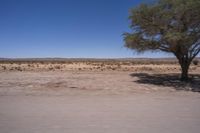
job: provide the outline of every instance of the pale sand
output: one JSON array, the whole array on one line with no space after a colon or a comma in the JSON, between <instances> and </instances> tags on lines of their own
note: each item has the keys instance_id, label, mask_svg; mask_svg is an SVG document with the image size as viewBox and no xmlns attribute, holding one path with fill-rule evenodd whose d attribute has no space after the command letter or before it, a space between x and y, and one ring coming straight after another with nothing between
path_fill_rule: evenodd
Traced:
<instances>
[{"instance_id":1,"label":"pale sand","mask_svg":"<svg viewBox=\"0 0 200 133\"><path fill-rule=\"evenodd\" d=\"M80 72L74 71L57 71L53 72L0 72L0 133L199 133L200 129L200 93L188 91L178 90L172 86L167 86L152 84L142 84L136 81L140 78L137 76L133 76L132 72L113 71L101 72L84 71Z\"/></svg>"}]
</instances>

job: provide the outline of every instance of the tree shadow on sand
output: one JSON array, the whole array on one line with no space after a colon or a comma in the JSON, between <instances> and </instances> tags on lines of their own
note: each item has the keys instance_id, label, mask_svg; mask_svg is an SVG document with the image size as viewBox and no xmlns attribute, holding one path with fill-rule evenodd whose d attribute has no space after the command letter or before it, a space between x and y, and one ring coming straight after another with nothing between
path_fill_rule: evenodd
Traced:
<instances>
[{"instance_id":1,"label":"tree shadow on sand","mask_svg":"<svg viewBox=\"0 0 200 133\"><path fill-rule=\"evenodd\" d=\"M181 82L178 74L157 74L139 73L131 73L130 76L139 78L133 82L136 82L142 84L149 84L161 86L166 87L172 87L177 90L186 90L196 92L200 92L200 76L199 74L193 75L191 73L190 78L191 79L187 82Z\"/></svg>"}]
</instances>

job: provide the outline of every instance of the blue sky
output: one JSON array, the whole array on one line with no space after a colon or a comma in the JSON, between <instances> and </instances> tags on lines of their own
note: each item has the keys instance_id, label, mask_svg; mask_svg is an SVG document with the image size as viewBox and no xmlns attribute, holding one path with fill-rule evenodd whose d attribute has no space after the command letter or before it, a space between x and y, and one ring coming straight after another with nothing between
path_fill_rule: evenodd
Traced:
<instances>
[{"instance_id":1,"label":"blue sky","mask_svg":"<svg viewBox=\"0 0 200 133\"><path fill-rule=\"evenodd\" d=\"M146 53L142 55L138 55L132 51L123 47L123 38L122 36L123 32L129 31L128 11L132 7L136 6L142 2L148 2L152 0L0 0L0 57L26 58L29 57L48 57L81 58L114 58L137 57L166 57L171 56L161 53Z\"/></svg>"}]
</instances>

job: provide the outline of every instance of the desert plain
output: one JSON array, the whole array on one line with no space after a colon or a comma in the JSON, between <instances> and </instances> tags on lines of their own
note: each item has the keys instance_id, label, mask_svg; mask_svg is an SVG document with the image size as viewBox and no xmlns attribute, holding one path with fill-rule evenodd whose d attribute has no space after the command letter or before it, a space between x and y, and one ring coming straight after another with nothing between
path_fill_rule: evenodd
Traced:
<instances>
[{"instance_id":1,"label":"desert plain","mask_svg":"<svg viewBox=\"0 0 200 133\"><path fill-rule=\"evenodd\" d=\"M70 59L66 60L62 59L20 60L10 60L6 59L0 61L0 133L162 133L199 133L200 129L200 64L192 64L189 71L191 80L187 83L179 81L180 67L175 59L111 59L107 60L101 59Z\"/></svg>"}]
</instances>

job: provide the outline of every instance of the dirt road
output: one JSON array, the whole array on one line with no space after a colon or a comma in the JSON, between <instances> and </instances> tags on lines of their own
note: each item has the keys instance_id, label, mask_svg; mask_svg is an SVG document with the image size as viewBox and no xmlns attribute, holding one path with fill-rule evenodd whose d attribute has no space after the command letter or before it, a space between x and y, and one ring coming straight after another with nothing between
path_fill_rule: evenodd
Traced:
<instances>
[{"instance_id":1,"label":"dirt road","mask_svg":"<svg viewBox=\"0 0 200 133\"><path fill-rule=\"evenodd\" d=\"M1 73L0 100L0 133L162 133L199 133L200 129L200 94L197 92L178 91L171 88L152 85L144 85L134 82L137 78L132 77L127 73L105 73L101 74L81 73L41 73ZM69 93L71 91L74 93Z\"/></svg>"}]
</instances>

